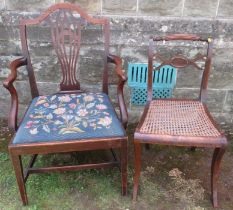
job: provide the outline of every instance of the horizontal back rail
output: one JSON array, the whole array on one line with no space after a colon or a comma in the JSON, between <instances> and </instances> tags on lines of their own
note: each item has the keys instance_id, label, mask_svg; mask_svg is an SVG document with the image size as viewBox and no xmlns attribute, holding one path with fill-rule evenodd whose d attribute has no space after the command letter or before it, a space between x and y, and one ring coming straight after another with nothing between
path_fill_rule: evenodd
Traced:
<instances>
[{"instance_id":1,"label":"horizontal back rail","mask_svg":"<svg viewBox=\"0 0 233 210\"><path fill-rule=\"evenodd\" d=\"M202 76L200 91L199 100L200 100L204 103L206 102L207 96L207 89L209 74L211 66L212 54L212 39L210 38L203 38L197 35L189 34L173 34L171 35L155 37L151 37L149 42L148 57L148 87L147 85L148 91L147 100L150 101L152 100L153 73L153 71L159 71L162 67L166 65L170 65L178 69L187 67L188 66L192 66L200 70L201 68L195 63L200 60L201 60L205 62L203 75ZM182 55L176 55L168 59L165 59L160 55L158 53L154 54L154 42L160 42L163 41L182 41L203 42L207 43L207 50L205 55L198 53L195 57L191 59L186 57ZM154 66L154 60L157 58L161 60L161 64L159 66L155 67Z\"/></svg>"}]
</instances>

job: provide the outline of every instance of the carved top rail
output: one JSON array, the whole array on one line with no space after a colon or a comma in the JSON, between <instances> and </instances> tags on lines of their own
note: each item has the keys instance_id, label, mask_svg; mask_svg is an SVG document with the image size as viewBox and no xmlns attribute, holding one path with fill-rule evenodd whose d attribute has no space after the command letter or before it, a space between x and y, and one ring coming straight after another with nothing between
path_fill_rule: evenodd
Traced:
<instances>
[{"instance_id":1,"label":"carved top rail","mask_svg":"<svg viewBox=\"0 0 233 210\"><path fill-rule=\"evenodd\" d=\"M31 25L36 25L41 23L46 20L46 24L50 27L51 33L51 39L62 70L62 79L60 85L60 91L76 90L80 90L80 84L77 78L77 75L79 78L79 69L77 69L77 63L79 55L81 40L81 29L85 27L89 23L95 25L101 25L103 28L105 56L104 57L103 86L103 92L108 93L108 76L107 57L109 53L109 22L107 18L95 18L90 16L85 12L78 6L74 4L68 3L59 3L52 6L43 13L38 17L33 19L24 19L20 21L20 34L23 53L27 60L27 67L28 73L31 89L32 96L33 98L39 95L31 62L28 48L27 39L27 32L26 28Z\"/></svg>"},{"instance_id":2,"label":"carved top rail","mask_svg":"<svg viewBox=\"0 0 233 210\"><path fill-rule=\"evenodd\" d=\"M108 19L104 18L94 18L91 16L90 16L77 5L72 4L67 2L68 3L58 3L54 5L53 5L49 8L41 15L38 17L34 19L23 19L20 21L20 25L33 25L41 23L44 20L52 13L60 9L64 9L74 11L78 13L78 14L89 22L93 24L108 24Z\"/></svg>"},{"instance_id":3,"label":"carved top rail","mask_svg":"<svg viewBox=\"0 0 233 210\"><path fill-rule=\"evenodd\" d=\"M202 39L200 36L192 34L174 34L165 36L160 36L150 37L154 40L152 41L161 41L165 40L163 41L179 40L183 40L198 41L204 41L208 42L208 39Z\"/></svg>"}]
</instances>

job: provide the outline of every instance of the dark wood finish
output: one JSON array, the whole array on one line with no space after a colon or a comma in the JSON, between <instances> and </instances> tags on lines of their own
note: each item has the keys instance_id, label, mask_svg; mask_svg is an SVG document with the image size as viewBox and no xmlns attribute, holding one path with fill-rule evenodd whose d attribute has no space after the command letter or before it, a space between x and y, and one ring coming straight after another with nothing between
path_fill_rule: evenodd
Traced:
<instances>
[{"instance_id":1,"label":"dark wood finish","mask_svg":"<svg viewBox=\"0 0 233 210\"><path fill-rule=\"evenodd\" d=\"M23 204L23 205L27 205L28 204L28 200L25 186L23 172L21 156L19 155L15 155L11 153L10 153L16 177L17 182Z\"/></svg>"},{"instance_id":2,"label":"dark wood finish","mask_svg":"<svg viewBox=\"0 0 233 210\"><path fill-rule=\"evenodd\" d=\"M24 172L24 181L26 184L27 179L29 175L29 169L32 168L35 162L38 155L36 154L34 155L32 155L31 159L28 165L28 166Z\"/></svg>"},{"instance_id":3,"label":"dark wood finish","mask_svg":"<svg viewBox=\"0 0 233 210\"><path fill-rule=\"evenodd\" d=\"M127 193L127 172L128 158L127 153L128 155L127 146L127 141L122 141L122 143L120 144L122 144L120 153L122 154L120 154L121 158L120 156L121 162L121 171L122 187L122 195L126 195Z\"/></svg>"},{"instance_id":4,"label":"dark wood finish","mask_svg":"<svg viewBox=\"0 0 233 210\"><path fill-rule=\"evenodd\" d=\"M134 162L135 168L134 179L133 196L133 201L136 201L138 192L139 182L140 175L141 169L141 149L142 151L141 144L136 142L134 144L134 149L135 155Z\"/></svg>"},{"instance_id":5,"label":"dark wood finish","mask_svg":"<svg viewBox=\"0 0 233 210\"><path fill-rule=\"evenodd\" d=\"M193 148L199 147L203 147L214 148L214 152L212 161L211 172L211 189L213 205L214 207L218 207L217 192L217 181L219 176L220 170L220 163L227 145L227 140L225 135L219 128L214 120L210 114L205 104L207 99L207 90L208 80L210 72L211 66L212 52L212 48L213 48L211 39L203 39L197 35L183 34L175 34L162 37L152 37L149 42L148 59L148 101L144 109L144 111L134 134L135 158L134 190L133 191L133 200L136 200L138 191L140 171L141 169L141 144L156 144L180 146L185 146ZM199 98L195 100L187 99L186 98L180 99L162 99L169 101L186 101L184 102L200 101L204 108L204 115L208 118L219 134L218 136L203 136L171 135L167 134L151 133L141 132L140 130L148 114L149 107L152 102L152 72L160 69L164 65L171 65L179 69L187 66L191 66L199 70L202 69L194 63L200 60L205 61L205 65L203 70L203 74L201 82L200 93ZM154 42L163 41L173 41L178 40L198 42L203 42L207 43L207 51L206 55L197 54L193 59L189 59L182 55L176 55L171 58L167 60L163 59L158 53L153 54L153 48ZM153 62L156 58L160 59L161 63L158 67L154 68L153 66Z\"/></svg>"},{"instance_id":6,"label":"dark wood finish","mask_svg":"<svg viewBox=\"0 0 233 210\"><path fill-rule=\"evenodd\" d=\"M220 164L223 156L225 152L225 148L223 147L221 148L215 148L213 155L211 167L211 189L213 206L216 207L220 206L218 205L217 188L217 182L219 177L220 171Z\"/></svg>"},{"instance_id":7,"label":"dark wood finish","mask_svg":"<svg viewBox=\"0 0 233 210\"><path fill-rule=\"evenodd\" d=\"M104 64L102 84L102 92L108 94L108 62L115 64L115 71L120 80L117 89L117 94L120 110L122 126L123 129L127 127L128 118L127 109L124 101L123 88L127 79L122 69L122 59L114 55L109 54L109 22L107 18L95 18L90 16L75 4L67 3L59 3L50 7L41 15L34 19L20 21L20 35L23 53L23 57L14 61L10 65L11 72L8 78L4 82L4 87L8 89L11 95L12 102L11 105L11 110L9 114L9 127L17 132L18 94L12 83L17 79L17 69L21 66L26 66L28 73L32 99L40 95L37 86L28 48L27 27L31 25L37 25L46 20L51 29L51 39L61 67L62 73L62 79L60 85L60 93L80 93L84 92L81 88L75 72L77 61L79 55L81 36L81 28L87 24L99 25L103 28L104 44ZM17 181L23 204L27 206L28 202L25 186L29 174L36 173L59 172L95 168L106 168L115 166L119 166L121 171L122 185L122 195L126 195L127 189L127 138L126 133L121 137L82 139L78 139L59 141L31 143L13 144L13 138L8 146L16 176ZM113 161L103 163L87 164L71 166L57 166L38 168L33 167L38 154L60 153L78 151L101 150L104 149L120 149L120 162L115 156ZM33 155L23 175L21 155ZM73 13L79 14L79 21Z\"/></svg>"},{"instance_id":8,"label":"dark wood finish","mask_svg":"<svg viewBox=\"0 0 233 210\"><path fill-rule=\"evenodd\" d=\"M76 165L66 166L57 166L49 167L33 168L29 168L28 171L29 174L38 173L44 173L57 172L70 171L74 171L86 169L90 169L95 168L95 169L102 168L106 168L113 167L119 165L119 163L117 162L109 162L107 163L89 164Z\"/></svg>"},{"instance_id":9,"label":"dark wood finish","mask_svg":"<svg viewBox=\"0 0 233 210\"><path fill-rule=\"evenodd\" d=\"M15 132L17 129L17 124L18 106L18 95L16 90L13 84L17 76L17 69L18 67L26 65L27 63L25 58L19 58L21 59L14 60L10 65L11 72L7 79L3 82L4 87L8 89L11 95L11 104L10 113L8 117L8 126L9 128L14 130Z\"/></svg>"},{"instance_id":10,"label":"dark wood finish","mask_svg":"<svg viewBox=\"0 0 233 210\"><path fill-rule=\"evenodd\" d=\"M117 89L117 93L119 105L120 111L121 120L124 127L127 128L128 118L128 114L126 105L124 100L124 96L123 89L124 85L127 80L127 78L122 69L122 60L120 57L113 55L108 55L108 61L109 63L113 63L116 65L116 69L115 70L117 75L119 79L119 81Z\"/></svg>"}]
</instances>

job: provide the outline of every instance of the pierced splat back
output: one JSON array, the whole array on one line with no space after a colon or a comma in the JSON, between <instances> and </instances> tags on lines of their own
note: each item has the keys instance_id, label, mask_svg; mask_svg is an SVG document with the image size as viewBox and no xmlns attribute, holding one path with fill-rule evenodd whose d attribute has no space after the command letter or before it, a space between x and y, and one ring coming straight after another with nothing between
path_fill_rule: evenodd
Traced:
<instances>
[{"instance_id":1,"label":"pierced splat back","mask_svg":"<svg viewBox=\"0 0 233 210\"><path fill-rule=\"evenodd\" d=\"M104 37L105 53L104 63L103 80L103 92L108 93L108 75L107 56L109 52L109 23L107 19L103 18L94 18L88 15L83 11L76 5L68 3L60 3L52 6L48 9L40 16L34 19L28 20L21 20L20 25L20 32L23 54L27 59L27 68L31 90L31 93L33 98L39 95L39 94L30 58L27 42L27 26L40 24L42 21L46 21L47 25L49 25L51 32L51 39L62 70L62 79L60 85L60 91L69 91L80 90L80 84L76 77L79 76L79 69L76 76L77 63L80 49L81 39L81 29L89 24L99 25L103 26Z\"/></svg>"},{"instance_id":2,"label":"pierced splat back","mask_svg":"<svg viewBox=\"0 0 233 210\"><path fill-rule=\"evenodd\" d=\"M203 102L206 102L207 94L207 88L210 69L211 65L212 53L212 41L209 37L209 39L203 39L200 37L195 35L181 34L173 34L175 35L170 35L163 37L155 37L150 39L149 47L148 60L148 70L149 68L148 75L148 101L152 101L152 71L159 71L162 67L166 65L170 65L178 69L187 68L185 67L191 66L195 69L204 71L202 75L202 76L199 99ZM193 58L189 58L185 56L180 54L176 55L173 56L168 59L163 58L158 52L154 53L154 42L160 42L163 41L187 41L200 42L207 43L207 50L205 54L197 53ZM155 60L159 60L160 64L160 65L155 67L153 64ZM200 61L204 61L204 64L205 62L204 68L198 65L199 64L196 63Z\"/></svg>"}]
</instances>

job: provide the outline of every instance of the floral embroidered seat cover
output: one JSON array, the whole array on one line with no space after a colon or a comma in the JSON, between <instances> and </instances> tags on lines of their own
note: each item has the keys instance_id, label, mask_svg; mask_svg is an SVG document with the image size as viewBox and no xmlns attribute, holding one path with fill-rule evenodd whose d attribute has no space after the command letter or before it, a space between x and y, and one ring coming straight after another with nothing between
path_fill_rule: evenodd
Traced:
<instances>
[{"instance_id":1,"label":"floral embroidered seat cover","mask_svg":"<svg viewBox=\"0 0 233 210\"><path fill-rule=\"evenodd\" d=\"M83 93L79 94L60 94L41 96L34 98L19 127L12 144L33 143L53 141L71 140L92 139L100 137L103 138L125 136L125 132L107 95L103 93Z\"/></svg>"}]
</instances>

